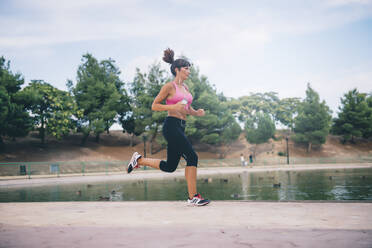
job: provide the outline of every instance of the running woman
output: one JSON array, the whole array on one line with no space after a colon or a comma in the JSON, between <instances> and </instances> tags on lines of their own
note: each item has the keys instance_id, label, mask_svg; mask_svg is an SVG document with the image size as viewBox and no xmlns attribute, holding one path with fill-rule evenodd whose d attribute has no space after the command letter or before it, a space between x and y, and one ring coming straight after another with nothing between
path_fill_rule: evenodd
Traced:
<instances>
[{"instance_id":1,"label":"running woman","mask_svg":"<svg viewBox=\"0 0 372 248\"><path fill-rule=\"evenodd\" d=\"M189 196L187 202L191 205L200 206L207 205L210 201L201 197L197 190L197 171L198 157L191 144L184 133L186 124L187 115L200 116L206 115L203 109L194 110L191 105L193 98L188 88L184 82L188 77L190 72L190 63L184 59L178 59L174 60L174 51L168 48L164 52L163 60L171 65L170 70L175 77L173 81L167 83L163 86L153 102L152 107L152 111L168 111L168 115L165 120L163 126L163 135L168 142L167 149L167 161L149 158L143 158L139 153L135 152L132 156L126 171L130 174L133 169L137 169L141 166L147 166L171 173L175 171L179 163L181 156L186 160L185 176L186 178ZM166 104L162 104L162 100L166 100Z\"/></svg>"}]
</instances>

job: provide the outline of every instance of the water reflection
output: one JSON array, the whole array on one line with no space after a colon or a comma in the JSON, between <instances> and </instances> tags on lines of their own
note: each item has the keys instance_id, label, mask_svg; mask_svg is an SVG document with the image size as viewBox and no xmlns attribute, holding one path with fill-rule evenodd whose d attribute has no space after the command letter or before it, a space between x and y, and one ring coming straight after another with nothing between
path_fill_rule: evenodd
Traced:
<instances>
[{"instance_id":1,"label":"water reflection","mask_svg":"<svg viewBox=\"0 0 372 248\"><path fill-rule=\"evenodd\" d=\"M234 174L221 176L206 176L198 178L198 191L212 200L264 200L279 201L302 200L372 200L372 169L352 169L342 170L297 171L282 171L253 173L246 171L240 174ZM176 178L165 180L156 179L131 182L112 181L101 183L59 185L11 189L0 188L0 202L6 202L59 201L132 201L183 200L187 199L186 182L183 178Z\"/></svg>"}]
</instances>

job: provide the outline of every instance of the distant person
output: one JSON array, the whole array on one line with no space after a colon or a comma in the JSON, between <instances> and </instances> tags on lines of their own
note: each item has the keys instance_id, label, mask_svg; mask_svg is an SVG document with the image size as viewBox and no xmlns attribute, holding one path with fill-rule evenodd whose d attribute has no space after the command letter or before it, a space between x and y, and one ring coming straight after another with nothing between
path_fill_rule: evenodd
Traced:
<instances>
[{"instance_id":1,"label":"distant person","mask_svg":"<svg viewBox=\"0 0 372 248\"><path fill-rule=\"evenodd\" d=\"M253 163L253 157L250 153L249 158L250 163Z\"/></svg>"},{"instance_id":2,"label":"distant person","mask_svg":"<svg viewBox=\"0 0 372 248\"><path fill-rule=\"evenodd\" d=\"M206 115L203 109L194 110L191 105L193 98L187 86L184 82L188 77L190 73L190 63L184 59L178 59L174 60L174 51L168 48L164 53L163 60L171 65L170 70L175 77L173 81L167 83L163 86L153 102L152 107L152 111L168 111L168 115L165 120L163 126L163 135L167 141L167 161L158 159L144 158L137 152L133 154L127 168L128 173L140 166L149 166L153 168L159 169L165 172L174 172L178 166L181 156L186 160L185 174L188 190L188 204L198 206L202 206L207 204L211 201L203 198L197 191L197 171L198 157L189 141L184 133L186 124L187 115L200 116ZM166 100L166 104L162 104L162 100Z\"/></svg>"},{"instance_id":3,"label":"distant person","mask_svg":"<svg viewBox=\"0 0 372 248\"><path fill-rule=\"evenodd\" d=\"M244 166L246 165L245 159L243 154L240 154L241 165Z\"/></svg>"}]
</instances>

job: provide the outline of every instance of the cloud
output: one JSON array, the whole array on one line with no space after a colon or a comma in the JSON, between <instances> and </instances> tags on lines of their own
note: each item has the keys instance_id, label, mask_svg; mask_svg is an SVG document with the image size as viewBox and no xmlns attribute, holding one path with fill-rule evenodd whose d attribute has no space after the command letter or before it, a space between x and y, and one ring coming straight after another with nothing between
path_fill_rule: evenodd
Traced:
<instances>
[{"instance_id":1,"label":"cloud","mask_svg":"<svg viewBox=\"0 0 372 248\"><path fill-rule=\"evenodd\" d=\"M360 5L365 5L372 4L372 0L327 0L326 3L327 4L330 6L338 6L351 5L355 4Z\"/></svg>"},{"instance_id":2,"label":"cloud","mask_svg":"<svg viewBox=\"0 0 372 248\"><path fill-rule=\"evenodd\" d=\"M146 27L148 21L153 19L154 23L159 23L158 18L150 12L142 9L142 6L138 5L141 1L116 1L112 0L108 1L45 1L36 0L32 1L16 1L16 10L23 12L28 12L29 14L14 16L0 16L0 23L4 28L0 33L0 45L8 47L20 48L24 47L41 46L84 41L89 41L121 39L144 36L149 37L156 34L156 29Z\"/></svg>"},{"instance_id":3,"label":"cloud","mask_svg":"<svg viewBox=\"0 0 372 248\"><path fill-rule=\"evenodd\" d=\"M302 73L293 68L294 72L282 71L285 66L278 68L281 61L267 50L283 37L299 37L337 28L372 16L372 0L352 0L272 1L240 1L228 2L208 0L204 1L188 0L149 1L137 0L126 1L112 0L103 1L99 0L84 1L72 0L59 1L55 0L5 0L4 9L8 9L12 14L0 15L0 52L6 55L11 53L13 57L24 58L33 51L40 51L51 63L52 49L58 49L64 45L78 44L82 47L92 44L99 46L107 41L114 41L122 45L123 50L137 51L119 61L126 81L132 80L137 66L144 72L155 61L161 58L162 50L169 46L174 49L177 55L185 54L192 62L200 67L201 73L207 75L211 83L216 84L219 91L223 91L226 95L234 97L256 91L279 91L284 97L304 93L308 81L322 84L332 77L324 74L315 77L313 71ZM365 73L368 68L364 67L345 79L345 84L355 79L365 83L370 75ZM326 94L333 94L331 89L325 89ZM111 47L107 47L107 52L112 55ZM76 65L77 61L65 63ZM350 77L358 74L360 79ZM271 60L276 59L276 64ZM146 49L145 53L140 49Z\"/></svg>"},{"instance_id":4,"label":"cloud","mask_svg":"<svg viewBox=\"0 0 372 248\"><path fill-rule=\"evenodd\" d=\"M228 44L239 46L239 43L266 41L276 34L285 33L304 33L322 30L356 20L371 14L371 1L365 0L328 0L325 5L320 1L312 1L304 6L304 2L290 5L286 8L275 4L263 6L259 4L246 6L239 2L235 5L228 4L214 8L208 4L197 4L191 0L191 4L196 9L185 9L184 0L171 0L183 17L192 15L190 11L211 10L200 15L195 15L191 18L178 18L173 15L165 14L161 7L164 2L160 2L158 8L154 9L143 1L119 1L115 0L103 1L77 1L73 0L59 1L55 0L49 1L36 0L30 1L20 1L15 1L15 11L25 12L29 14L13 16L0 16L0 23L3 28L0 38L0 45L7 47L26 47L50 45L71 42L118 39L120 40L142 38L161 39L166 34L181 35L187 43L195 41L213 43L221 40ZM349 9L344 10L336 7L345 4L352 5ZM225 7L223 12L218 11Z\"/></svg>"}]
</instances>

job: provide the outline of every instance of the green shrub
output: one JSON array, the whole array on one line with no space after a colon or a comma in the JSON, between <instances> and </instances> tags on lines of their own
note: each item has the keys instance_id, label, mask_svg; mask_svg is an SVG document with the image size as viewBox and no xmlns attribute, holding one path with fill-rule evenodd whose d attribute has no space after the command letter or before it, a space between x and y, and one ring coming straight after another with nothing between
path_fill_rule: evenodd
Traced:
<instances>
[{"instance_id":1,"label":"green shrub","mask_svg":"<svg viewBox=\"0 0 372 248\"><path fill-rule=\"evenodd\" d=\"M284 152L280 152L282 151L278 152L278 155L281 156L286 156L288 155Z\"/></svg>"}]
</instances>

